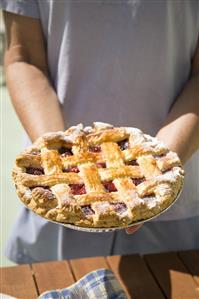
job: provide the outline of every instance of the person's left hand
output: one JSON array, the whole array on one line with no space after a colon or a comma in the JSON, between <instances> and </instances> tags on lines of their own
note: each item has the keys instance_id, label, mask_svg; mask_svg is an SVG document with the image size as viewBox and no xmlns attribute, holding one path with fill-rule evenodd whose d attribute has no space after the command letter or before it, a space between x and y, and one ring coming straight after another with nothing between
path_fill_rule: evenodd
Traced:
<instances>
[{"instance_id":1,"label":"person's left hand","mask_svg":"<svg viewBox=\"0 0 199 299\"><path fill-rule=\"evenodd\" d=\"M143 224L141 224L139 225L133 226L129 228L126 229L126 233L128 234L132 234L136 232L137 230L141 228Z\"/></svg>"}]
</instances>

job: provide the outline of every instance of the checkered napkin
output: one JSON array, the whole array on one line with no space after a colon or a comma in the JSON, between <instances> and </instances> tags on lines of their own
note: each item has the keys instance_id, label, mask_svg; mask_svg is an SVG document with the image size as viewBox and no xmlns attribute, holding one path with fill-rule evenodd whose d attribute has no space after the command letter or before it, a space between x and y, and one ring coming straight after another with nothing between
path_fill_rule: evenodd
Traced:
<instances>
[{"instance_id":1,"label":"checkered napkin","mask_svg":"<svg viewBox=\"0 0 199 299\"><path fill-rule=\"evenodd\" d=\"M74 284L67 288L56 290L47 291L40 295L38 299L127 299L126 295L125 295L124 291L115 277L112 271L107 269L100 269L89 273L82 278Z\"/></svg>"}]
</instances>

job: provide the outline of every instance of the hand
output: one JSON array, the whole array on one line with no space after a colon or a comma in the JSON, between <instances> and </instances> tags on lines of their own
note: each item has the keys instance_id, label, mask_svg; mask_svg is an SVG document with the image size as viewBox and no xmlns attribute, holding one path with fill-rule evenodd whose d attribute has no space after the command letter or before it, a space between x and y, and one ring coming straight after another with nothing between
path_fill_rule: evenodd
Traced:
<instances>
[{"instance_id":1,"label":"hand","mask_svg":"<svg viewBox=\"0 0 199 299\"><path fill-rule=\"evenodd\" d=\"M143 224L141 224L139 225L133 226L129 228L126 229L126 233L128 234L132 234L136 232L137 230L141 228Z\"/></svg>"}]
</instances>

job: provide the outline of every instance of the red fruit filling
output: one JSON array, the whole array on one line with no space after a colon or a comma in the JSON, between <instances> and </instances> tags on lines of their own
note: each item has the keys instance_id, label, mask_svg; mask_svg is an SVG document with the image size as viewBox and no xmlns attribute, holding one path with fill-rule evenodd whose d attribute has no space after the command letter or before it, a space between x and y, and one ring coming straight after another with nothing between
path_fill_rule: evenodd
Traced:
<instances>
[{"instance_id":1,"label":"red fruit filling","mask_svg":"<svg viewBox=\"0 0 199 299\"><path fill-rule=\"evenodd\" d=\"M125 203L119 202L117 203L110 203L114 208L114 210L118 213L122 214L123 213L127 210L127 207Z\"/></svg>"},{"instance_id":2,"label":"red fruit filling","mask_svg":"<svg viewBox=\"0 0 199 299\"><path fill-rule=\"evenodd\" d=\"M69 185L71 189L72 194L75 195L79 195L86 194L86 192L85 185L83 184L71 184L73 185Z\"/></svg>"},{"instance_id":3,"label":"red fruit filling","mask_svg":"<svg viewBox=\"0 0 199 299\"><path fill-rule=\"evenodd\" d=\"M146 195L148 196L143 197L143 200L147 200L154 199L155 195L156 197L155 193L151 193L151 194Z\"/></svg>"},{"instance_id":4,"label":"red fruit filling","mask_svg":"<svg viewBox=\"0 0 199 299\"><path fill-rule=\"evenodd\" d=\"M94 146L89 146L89 151L92 152L96 153L97 152L101 152L101 147L98 145Z\"/></svg>"},{"instance_id":5,"label":"red fruit filling","mask_svg":"<svg viewBox=\"0 0 199 299\"><path fill-rule=\"evenodd\" d=\"M73 172L78 173L79 172L79 168L76 166L72 166L66 169L62 169L64 170L62 171L67 173L68 172Z\"/></svg>"},{"instance_id":6,"label":"red fruit filling","mask_svg":"<svg viewBox=\"0 0 199 299\"><path fill-rule=\"evenodd\" d=\"M147 180L144 178L132 178L132 180L135 186L136 184L136 186L144 182L145 181Z\"/></svg>"},{"instance_id":7,"label":"red fruit filling","mask_svg":"<svg viewBox=\"0 0 199 299\"><path fill-rule=\"evenodd\" d=\"M44 170L45 169L41 168L27 167L26 169L26 173L34 175L40 175L44 174Z\"/></svg>"},{"instance_id":8,"label":"red fruit filling","mask_svg":"<svg viewBox=\"0 0 199 299\"><path fill-rule=\"evenodd\" d=\"M32 190L36 188L41 188L42 189L49 190L50 192L50 187L48 186L39 186L39 185L35 187L30 187L30 190Z\"/></svg>"},{"instance_id":9,"label":"red fruit filling","mask_svg":"<svg viewBox=\"0 0 199 299\"><path fill-rule=\"evenodd\" d=\"M73 155L72 150L64 147L60 147L62 148L58 148L60 149L58 150L62 157L69 156Z\"/></svg>"},{"instance_id":10,"label":"red fruit filling","mask_svg":"<svg viewBox=\"0 0 199 299\"><path fill-rule=\"evenodd\" d=\"M100 163L96 163L96 166L99 168L106 168L106 163L102 162L98 162Z\"/></svg>"},{"instance_id":11,"label":"red fruit filling","mask_svg":"<svg viewBox=\"0 0 199 299\"><path fill-rule=\"evenodd\" d=\"M38 151L34 151L30 153L33 155L39 155L40 153L39 149Z\"/></svg>"},{"instance_id":12,"label":"red fruit filling","mask_svg":"<svg viewBox=\"0 0 199 299\"><path fill-rule=\"evenodd\" d=\"M105 189L106 189L107 192L116 192L117 190L113 182L104 182L103 184Z\"/></svg>"},{"instance_id":13,"label":"red fruit filling","mask_svg":"<svg viewBox=\"0 0 199 299\"><path fill-rule=\"evenodd\" d=\"M163 154L159 154L158 156L158 154L154 154L153 157L156 158L161 158L165 156L166 154L164 152Z\"/></svg>"},{"instance_id":14,"label":"red fruit filling","mask_svg":"<svg viewBox=\"0 0 199 299\"><path fill-rule=\"evenodd\" d=\"M122 149L120 150L125 150L129 147L129 143L128 139L125 139L125 140L118 142L118 146Z\"/></svg>"},{"instance_id":15,"label":"red fruit filling","mask_svg":"<svg viewBox=\"0 0 199 299\"><path fill-rule=\"evenodd\" d=\"M133 161L129 161L125 163L126 165L139 166L139 163L138 165L137 160L131 160Z\"/></svg>"},{"instance_id":16,"label":"red fruit filling","mask_svg":"<svg viewBox=\"0 0 199 299\"><path fill-rule=\"evenodd\" d=\"M82 206L81 209L82 211L86 216L95 214L94 210L92 209L90 205L85 205L87 206Z\"/></svg>"}]
</instances>

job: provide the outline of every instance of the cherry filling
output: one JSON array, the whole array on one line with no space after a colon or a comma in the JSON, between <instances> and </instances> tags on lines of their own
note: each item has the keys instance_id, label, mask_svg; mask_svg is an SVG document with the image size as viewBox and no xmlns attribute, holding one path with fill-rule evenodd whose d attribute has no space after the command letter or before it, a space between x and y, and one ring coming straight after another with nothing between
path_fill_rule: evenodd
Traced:
<instances>
[{"instance_id":1,"label":"cherry filling","mask_svg":"<svg viewBox=\"0 0 199 299\"><path fill-rule=\"evenodd\" d=\"M39 155L40 153L39 149L38 151L34 151L30 153L33 155Z\"/></svg>"},{"instance_id":2,"label":"cherry filling","mask_svg":"<svg viewBox=\"0 0 199 299\"><path fill-rule=\"evenodd\" d=\"M119 202L117 203L110 203L114 208L114 210L118 213L122 214L123 213L127 210L127 207L125 203Z\"/></svg>"},{"instance_id":3,"label":"cherry filling","mask_svg":"<svg viewBox=\"0 0 199 299\"><path fill-rule=\"evenodd\" d=\"M138 165L137 160L131 160L133 161L129 161L125 163L126 165L139 166L139 163Z\"/></svg>"},{"instance_id":4,"label":"cherry filling","mask_svg":"<svg viewBox=\"0 0 199 299\"><path fill-rule=\"evenodd\" d=\"M100 163L96 163L96 166L99 168L106 168L106 163L104 162L98 162Z\"/></svg>"},{"instance_id":5,"label":"cherry filling","mask_svg":"<svg viewBox=\"0 0 199 299\"><path fill-rule=\"evenodd\" d=\"M145 181L147 180L143 177L144 178L132 178L132 180L135 186L136 186L144 182Z\"/></svg>"},{"instance_id":6,"label":"cherry filling","mask_svg":"<svg viewBox=\"0 0 199 299\"><path fill-rule=\"evenodd\" d=\"M117 143L118 145L121 149L121 150L125 150L129 147L129 143L128 139L126 139Z\"/></svg>"},{"instance_id":7,"label":"cherry filling","mask_svg":"<svg viewBox=\"0 0 199 299\"><path fill-rule=\"evenodd\" d=\"M49 190L50 192L50 187L48 186L39 186L39 185L36 187L30 187L30 189L31 191L37 189L35 188L40 188L45 190Z\"/></svg>"},{"instance_id":8,"label":"cherry filling","mask_svg":"<svg viewBox=\"0 0 199 299\"><path fill-rule=\"evenodd\" d=\"M64 147L59 148L58 150L62 157L70 156L73 155L72 150Z\"/></svg>"},{"instance_id":9,"label":"cherry filling","mask_svg":"<svg viewBox=\"0 0 199 299\"><path fill-rule=\"evenodd\" d=\"M44 170L45 169L41 168L27 167L26 169L26 173L34 175L40 175L44 174Z\"/></svg>"},{"instance_id":10,"label":"cherry filling","mask_svg":"<svg viewBox=\"0 0 199 299\"><path fill-rule=\"evenodd\" d=\"M94 210L92 209L90 205L84 205L86 206L82 206L81 209L82 211L86 216L95 214Z\"/></svg>"},{"instance_id":11,"label":"cherry filling","mask_svg":"<svg viewBox=\"0 0 199 299\"><path fill-rule=\"evenodd\" d=\"M155 193L151 193L151 194L146 195L148 196L143 197L143 200L152 200L153 199L154 200L155 195L156 197Z\"/></svg>"},{"instance_id":12,"label":"cherry filling","mask_svg":"<svg viewBox=\"0 0 199 299\"><path fill-rule=\"evenodd\" d=\"M116 192L117 190L113 182L104 182L103 184L106 191L109 192Z\"/></svg>"},{"instance_id":13,"label":"cherry filling","mask_svg":"<svg viewBox=\"0 0 199 299\"><path fill-rule=\"evenodd\" d=\"M76 166L72 166L66 169L63 169L63 172L67 172L65 173L71 172L78 173L79 172L79 168Z\"/></svg>"},{"instance_id":14,"label":"cherry filling","mask_svg":"<svg viewBox=\"0 0 199 299\"><path fill-rule=\"evenodd\" d=\"M161 154L157 155L159 154L154 154L153 157L156 158L161 158L165 156L165 153Z\"/></svg>"},{"instance_id":15,"label":"cherry filling","mask_svg":"<svg viewBox=\"0 0 199 299\"><path fill-rule=\"evenodd\" d=\"M94 146L89 146L89 151L91 152L98 153L96 152L101 152L101 147L98 145Z\"/></svg>"},{"instance_id":16,"label":"cherry filling","mask_svg":"<svg viewBox=\"0 0 199 299\"><path fill-rule=\"evenodd\" d=\"M85 185L83 184L73 184L69 185L71 189L72 194L75 195L79 195L86 194L86 192Z\"/></svg>"}]
</instances>

